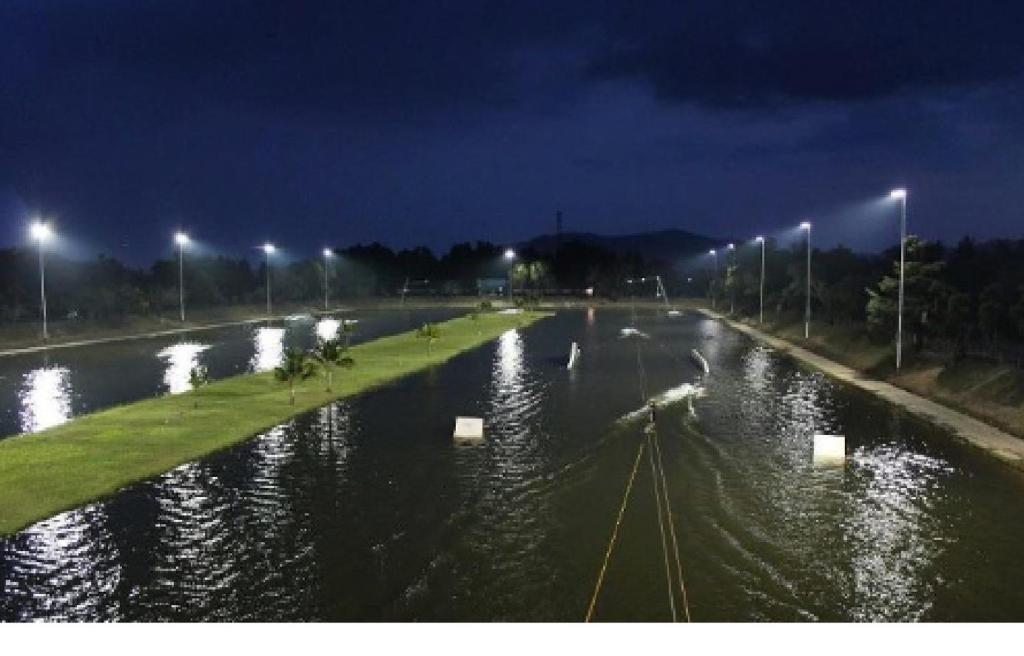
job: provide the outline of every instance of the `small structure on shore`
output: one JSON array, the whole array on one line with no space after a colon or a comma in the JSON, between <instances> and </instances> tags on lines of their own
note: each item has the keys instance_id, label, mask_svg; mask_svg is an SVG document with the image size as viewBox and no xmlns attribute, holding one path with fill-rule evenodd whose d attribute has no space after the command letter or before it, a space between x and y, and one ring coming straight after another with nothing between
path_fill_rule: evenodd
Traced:
<instances>
[{"instance_id":1,"label":"small structure on shore","mask_svg":"<svg viewBox=\"0 0 1024 656\"><path fill-rule=\"evenodd\" d=\"M567 369L573 369L577 363L581 353L578 343L574 341L571 345L567 365Z\"/></svg>"},{"instance_id":2,"label":"small structure on shore","mask_svg":"<svg viewBox=\"0 0 1024 656\"><path fill-rule=\"evenodd\" d=\"M839 435L814 434L813 439L813 462L817 465L840 465L845 463L845 436Z\"/></svg>"},{"instance_id":3,"label":"small structure on shore","mask_svg":"<svg viewBox=\"0 0 1024 656\"><path fill-rule=\"evenodd\" d=\"M455 426L453 434L453 440L456 445L473 445L481 443L484 438L483 423L483 419L478 417L466 417L456 416Z\"/></svg>"}]
</instances>

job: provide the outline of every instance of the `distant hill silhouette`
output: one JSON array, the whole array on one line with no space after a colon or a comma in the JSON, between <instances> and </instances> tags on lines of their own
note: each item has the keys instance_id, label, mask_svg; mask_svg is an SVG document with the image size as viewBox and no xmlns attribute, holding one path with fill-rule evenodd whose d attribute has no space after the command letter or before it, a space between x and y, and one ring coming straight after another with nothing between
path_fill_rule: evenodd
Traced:
<instances>
[{"instance_id":1,"label":"distant hill silhouette","mask_svg":"<svg viewBox=\"0 0 1024 656\"><path fill-rule=\"evenodd\" d=\"M582 232L565 232L562 236L562 243L577 241L605 248L618 254L639 254L650 260L673 260L703 253L722 244L722 240L696 234L681 230L664 230L625 235L604 235ZM557 239L556 235L545 233L520 244L520 248L532 248L540 252L549 253L555 250Z\"/></svg>"}]
</instances>

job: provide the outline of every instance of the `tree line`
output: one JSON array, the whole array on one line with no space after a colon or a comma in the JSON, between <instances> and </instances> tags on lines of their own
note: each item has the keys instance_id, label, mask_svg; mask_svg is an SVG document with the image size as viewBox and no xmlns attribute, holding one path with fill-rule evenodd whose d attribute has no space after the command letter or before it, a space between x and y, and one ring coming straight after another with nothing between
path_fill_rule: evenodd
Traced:
<instances>
[{"instance_id":1,"label":"tree line","mask_svg":"<svg viewBox=\"0 0 1024 656\"><path fill-rule=\"evenodd\" d=\"M928 350L958 357L970 354L1008 358L1020 364L1024 342L1024 240L996 240L978 243L966 237L953 247L909 236L905 254L903 330L906 348L919 351ZM877 341L891 340L896 330L899 280L899 247L877 254L858 254L843 246L812 253L810 294L813 320L830 324L850 323L860 325ZM768 319L802 316L806 295L806 251L799 244L785 249L769 240L765 246L765 314ZM707 294L724 309L754 317L758 316L761 261L760 244L726 252L724 266L706 282Z\"/></svg>"},{"instance_id":2,"label":"tree line","mask_svg":"<svg viewBox=\"0 0 1024 656\"><path fill-rule=\"evenodd\" d=\"M567 293L590 286L616 294L621 280L643 267L641 257L620 256L603 249L583 244L567 244L555 258L526 249L511 261L504 257L505 248L488 242L457 243L440 257L424 246L396 251L378 243L335 249L330 259L316 258L271 263L271 286L274 303L323 304L325 279L332 298L395 297L406 295L475 295L481 292L480 280L496 281L504 292L508 279L518 291L552 292L558 286ZM179 268L177 256L159 260L149 267L132 267L106 255L85 261L68 258L57 253L46 253L46 287L49 316L54 320L104 320L138 316L175 316L179 306ZM218 255L186 253L183 271L187 307L194 308L263 303L266 295L266 262ZM40 315L38 251L31 248L0 249L0 322L36 321ZM485 289L495 294L493 285Z\"/></svg>"},{"instance_id":3,"label":"tree line","mask_svg":"<svg viewBox=\"0 0 1024 656\"><path fill-rule=\"evenodd\" d=\"M516 295L586 295L615 299L633 294L654 297L655 286L629 285L626 280L659 274L669 295L706 298L725 311L758 316L762 249L758 243L721 251L717 275L707 254L676 261L650 260L638 254L622 254L582 241L568 241L550 253L526 249L507 260L502 246L487 242L456 244L440 257L424 246L396 251L378 243L335 250L332 259L314 258L270 265L274 302L322 304L325 275L333 298L396 297L403 295L472 295L496 292L494 285L481 289L481 279L503 286L510 280ZM908 237L905 273L904 335L908 348L941 350L958 356L983 349L991 353L1018 352L1024 341L1024 240L997 240L981 243L966 238L952 247ZM130 267L106 255L85 262L47 254L47 299L51 318L106 319L137 315L173 315L178 309L178 259L161 259L148 268ZM815 322L858 324L880 340L891 338L896 328L899 252L896 247L877 254L857 253L841 247L813 250L811 268L811 309ZM184 269L186 301L190 308L262 303L265 296L266 264L241 258L187 254ZM801 244L782 246L770 239L765 244L765 316L776 319L804 312L807 255ZM0 318L6 322L37 320L39 313L38 254L32 249L0 249Z\"/></svg>"}]
</instances>

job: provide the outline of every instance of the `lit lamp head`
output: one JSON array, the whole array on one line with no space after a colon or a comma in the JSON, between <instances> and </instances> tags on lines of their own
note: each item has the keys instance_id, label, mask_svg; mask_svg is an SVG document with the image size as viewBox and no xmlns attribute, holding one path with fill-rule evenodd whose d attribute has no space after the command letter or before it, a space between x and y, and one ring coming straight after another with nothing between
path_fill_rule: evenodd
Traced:
<instances>
[{"instance_id":1,"label":"lit lamp head","mask_svg":"<svg viewBox=\"0 0 1024 656\"><path fill-rule=\"evenodd\" d=\"M805 221L800 224L800 228L804 230L808 230L808 232L811 228L811 224L809 221Z\"/></svg>"},{"instance_id":2,"label":"lit lamp head","mask_svg":"<svg viewBox=\"0 0 1024 656\"><path fill-rule=\"evenodd\" d=\"M174 240L177 245L182 248L188 245L190 242L188 235L183 232L177 232L174 236Z\"/></svg>"},{"instance_id":3,"label":"lit lamp head","mask_svg":"<svg viewBox=\"0 0 1024 656\"><path fill-rule=\"evenodd\" d=\"M755 239L756 242L760 243L764 243L764 237L762 236L757 236Z\"/></svg>"},{"instance_id":4,"label":"lit lamp head","mask_svg":"<svg viewBox=\"0 0 1024 656\"><path fill-rule=\"evenodd\" d=\"M511 248L509 248L504 251L504 260L512 260L516 258L516 252Z\"/></svg>"},{"instance_id":5,"label":"lit lamp head","mask_svg":"<svg viewBox=\"0 0 1024 656\"><path fill-rule=\"evenodd\" d=\"M892 190L889 194L889 198L895 200L904 200L907 196L907 190L903 188L899 188Z\"/></svg>"},{"instance_id":6,"label":"lit lamp head","mask_svg":"<svg viewBox=\"0 0 1024 656\"><path fill-rule=\"evenodd\" d=\"M262 248L266 255L270 255L274 254L275 250L276 250L274 245L268 242L264 244Z\"/></svg>"},{"instance_id":7,"label":"lit lamp head","mask_svg":"<svg viewBox=\"0 0 1024 656\"><path fill-rule=\"evenodd\" d=\"M324 248L323 253L324 257L330 259L333 255L333 251L328 248Z\"/></svg>"},{"instance_id":8,"label":"lit lamp head","mask_svg":"<svg viewBox=\"0 0 1024 656\"><path fill-rule=\"evenodd\" d=\"M729 243L727 247L730 250L734 250L735 248L735 244L733 243Z\"/></svg>"},{"instance_id":9,"label":"lit lamp head","mask_svg":"<svg viewBox=\"0 0 1024 656\"><path fill-rule=\"evenodd\" d=\"M709 251L709 255L713 255L712 256L716 254L716 250L714 249L710 249Z\"/></svg>"},{"instance_id":10,"label":"lit lamp head","mask_svg":"<svg viewBox=\"0 0 1024 656\"><path fill-rule=\"evenodd\" d=\"M35 240L41 243L48 241L52 234L51 230L47 224L40 221L36 221L31 225L30 230L31 237Z\"/></svg>"}]
</instances>

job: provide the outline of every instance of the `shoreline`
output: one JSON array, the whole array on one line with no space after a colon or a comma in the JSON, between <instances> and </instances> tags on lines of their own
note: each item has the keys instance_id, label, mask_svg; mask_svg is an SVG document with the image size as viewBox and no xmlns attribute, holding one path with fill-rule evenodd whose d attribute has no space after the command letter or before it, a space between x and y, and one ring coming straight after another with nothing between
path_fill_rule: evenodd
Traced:
<instances>
[{"instance_id":1,"label":"shoreline","mask_svg":"<svg viewBox=\"0 0 1024 656\"><path fill-rule=\"evenodd\" d=\"M938 402L926 398L887 382L868 377L862 372L827 358L786 340L770 335L743 323L735 321L706 308L694 310L708 318L716 320L745 335L792 357L799 362L812 367L835 379L868 392L916 416L948 430L961 440L985 451L1016 468L1024 470L1024 440L987 423Z\"/></svg>"}]
</instances>

